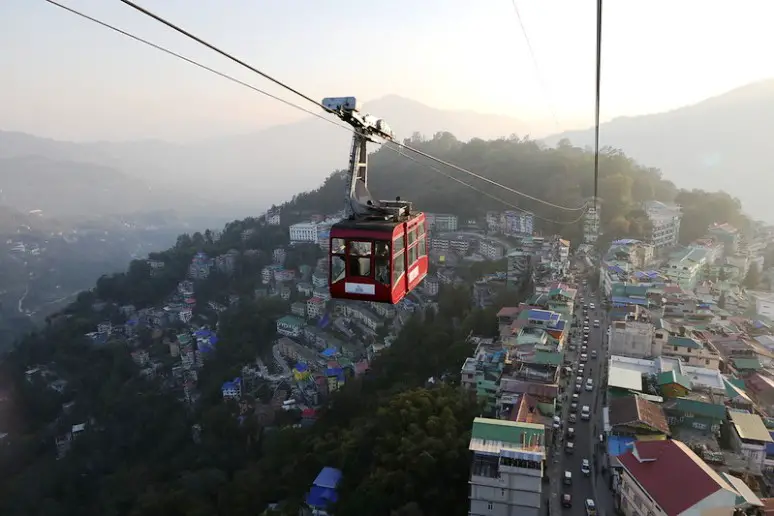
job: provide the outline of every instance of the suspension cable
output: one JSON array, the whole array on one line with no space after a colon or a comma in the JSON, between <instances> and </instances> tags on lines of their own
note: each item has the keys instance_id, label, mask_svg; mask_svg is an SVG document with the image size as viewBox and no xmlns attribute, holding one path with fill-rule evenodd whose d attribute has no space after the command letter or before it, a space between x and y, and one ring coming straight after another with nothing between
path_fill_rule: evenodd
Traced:
<instances>
[{"instance_id":1,"label":"suspension cable","mask_svg":"<svg viewBox=\"0 0 774 516\"><path fill-rule=\"evenodd\" d=\"M237 58L225 51L207 42L175 24L129 0L119 0L125 4L154 19L225 57L258 74L328 112L329 110L319 102L291 87L279 80ZM568 207L555 204L503 185L492 180L438 158L396 142L393 143L417 153L430 160L470 175L510 192L555 208L567 211L581 211L586 209L586 204L579 207Z\"/></svg>"},{"instance_id":2,"label":"suspension cable","mask_svg":"<svg viewBox=\"0 0 774 516\"><path fill-rule=\"evenodd\" d=\"M321 119L336 126L351 132L352 128L288 101L229 75L207 66L180 54L114 26L59 3L54 0L44 0L51 4L87 20L95 23L189 63L289 106ZM555 208L567 211L586 211L588 203L576 208L566 207L549 202L501 184L495 181L431 155L425 152L395 141L390 141L393 145L410 151L443 165L467 174L507 191ZM308 101L326 110L320 103L245 63L158 16L128 0L120 0L172 28L266 78ZM565 223L537 216L544 220L559 224ZM407 154L399 153L403 158L412 159ZM424 166L429 166L417 160L412 160ZM461 182L471 188L476 188L471 185Z\"/></svg>"},{"instance_id":3,"label":"suspension cable","mask_svg":"<svg viewBox=\"0 0 774 516\"><path fill-rule=\"evenodd\" d=\"M598 207L598 191L599 169L599 144L600 122L601 79L602 19L602 10L603 0L597 0L596 42L596 71L595 94L595 132L594 165L594 194L593 198L595 211Z\"/></svg>"}]
</instances>

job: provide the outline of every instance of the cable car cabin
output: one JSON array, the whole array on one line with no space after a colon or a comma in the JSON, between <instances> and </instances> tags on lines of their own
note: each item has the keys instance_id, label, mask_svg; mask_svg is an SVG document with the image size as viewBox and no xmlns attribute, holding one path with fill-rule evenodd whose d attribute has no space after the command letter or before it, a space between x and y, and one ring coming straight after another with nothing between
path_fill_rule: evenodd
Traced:
<instances>
[{"instance_id":1,"label":"cable car cabin","mask_svg":"<svg viewBox=\"0 0 774 516\"><path fill-rule=\"evenodd\" d=\"M406 220L398 222L390 220L342 220L331 227L330 242L329 287L332 298L397 304L427 276L428 266L426 224L424 213L418 213Z\"/></svg>"}]
</instances>

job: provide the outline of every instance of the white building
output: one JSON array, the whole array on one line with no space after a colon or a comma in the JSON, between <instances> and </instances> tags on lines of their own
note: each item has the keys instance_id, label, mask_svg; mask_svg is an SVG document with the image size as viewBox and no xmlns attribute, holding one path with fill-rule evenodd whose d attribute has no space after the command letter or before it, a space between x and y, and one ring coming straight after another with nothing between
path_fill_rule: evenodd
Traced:
<instances>
[{"instance_id":1,"label":"white building","mask_svg":"<svg viewBox=\"0 0 774 516\"><path fill-rule=\"evenodd\" d=\"M653 344L655 332L654 326L649 323L630 321L614 321L611 326L611 333L609 339L609 344L610 354L613 355L637 358L648 358L654 356L653 351Z\"/></svg>"},{"instance_id":2,"label":"white building","mask_svg":"<svg viewBox=\"0 0 774 516\"><path fill-rule=\"evenodd\" d=\"M305 242L316 243L318 238L318 224L311 222L303 222L294 224L289 227L289 237L291 242Z\"/></svg>"},{"instance_id":3,"label":"white building","mask_svg":"<svg viewBox=\"0 0 774 516\"><path fill-rule=\"evenodd\" d=\"M650 242L656 249L678 245L679 237L680 225L682 217L682 212L680 207L676 205L670 205L657 201L649 201L642 206L651 223L652 228L652 232L650 236Z\"/></svg>"},{"instance_id":4,"label":"white building","mask_svg":"<svg viewBox=\"0 0 774 516\"><path fill-rule=\"evenodd\" d=\"M545 455L545 425L483 418L474 419L469 449L473 454L471 471L469 496L470 504L468 516L492 515L497 516L537 516L541 513L542 493L542 480Z\"/></svg>"},{"instance_id":5,"label":"white building","mask_svg":"<svg viewBox=\"0 0 774 516\"><path fill-rule=\"evenodd\" d=\"M489 260L493 261L502 259L504 255L505 250L501 245L496 242L488 240L483 239L479 241L479 251L482 256Z\"/></svg>"},{"instance_id":6,"label":"white building","mask_svg":"<svg viewBox=\"0 0 774 516\"><path fill-rule=\"evenodd\" d=\"M446 214L442 214L426 213L425 215L427 220L428 228L438 233L453 232L458 230L458 218L456 215Z\"/></svg>"},{"instance_id":7,"label":"white building","mask_svg":"<svg viewBox=\"0 0 774 516\"><path fill-rule=\"evenodd\" d=\"M269 210L266 214L266 221L268 225L272 225L276 226L280 225L281 221L280 214L279 210Z\"/></svg>"}]
</instances>

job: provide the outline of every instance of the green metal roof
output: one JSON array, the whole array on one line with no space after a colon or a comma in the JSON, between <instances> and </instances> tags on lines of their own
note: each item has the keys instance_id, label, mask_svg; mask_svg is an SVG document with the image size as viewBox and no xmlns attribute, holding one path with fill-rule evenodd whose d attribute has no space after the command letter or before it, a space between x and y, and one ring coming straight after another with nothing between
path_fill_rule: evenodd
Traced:
<instances>
[{"instance_id":1,"label":"green metal roof","mask_svg":"<svg viewBox=\"0 0 774 516\"><path fill-rule=\"evenodd\" d=\"M502 420L483 418L475 418L473 424L471 436L472 438L490 441L496 441L518 445L524 442L530 442L536 436L543 438L545 431L544 425L529 423L525 423ZM522 440L522 434L525 434L526 439Z\"/></svg>"},{"instance_id":2,"label":"green metal roof","mask_svg":"<svg viewBox=\"0 0 774 516\"><path fill-rule=\"evenodd\" d=\"M533 359L532 363L544 365L554 365L559 366L563 361L564 355L562 352L558 352L536 351Z\"/></svg>"},{"instance_id":3,"label":"green metal roof","mask_svg":"<svg viewBox=\"0 0 774 516\"><path fill-rule=\"evenodd\" d=\"M287 315L279 319L278 322L280 322L284 324L296 326L301 326L304 324L302 320L296 317L291 315Z\"/></svg>"},{"instance_id":4,"label":"green metal roof","mask_svg":"<svg viewBox=\"0 0 774 516\"><path fill-rule=\"evenodd\" d=\"M762 367L758 358L733 358L732 361L735 368L741 370L758 370L762 368Z\"/></svg>"},{"instance_id":5,"label":"green metal roof","mask_svg":"<svg viewBox=\"0 0 774 516\"><path fill-rule=\"evenodd\" d=\"M725 419L725 415L726 411L725 406L686 398L675 398L664 403L664 407L667 411L672 410L684 413L688 413L704 417L721 420Z\"/></svg>"},{"instance_id":6,"label":"green metal roof","mask_svg":"<svg viewBox=\"0 0 774 516\"><path fill-rule=\"evenodd\" d=\"M701 343L690 337L686 337L670 336L667 341L667 345L672 346L679 346L694 349L699 349L702 347Z\"/></svg>"},{"instance_id":7,"label":"green metal roof","mask_svg":"<svg viewBox=\"0 0 774 516\"><path fill-rule=\"evenodd\" d=\"M659 386L664 385L675 383L680 385L690 390L692 386L690 379L686 376L673 370L671 371L667 371L662 373L657 376L657 383Z\"/></svg>"}]
</instances>

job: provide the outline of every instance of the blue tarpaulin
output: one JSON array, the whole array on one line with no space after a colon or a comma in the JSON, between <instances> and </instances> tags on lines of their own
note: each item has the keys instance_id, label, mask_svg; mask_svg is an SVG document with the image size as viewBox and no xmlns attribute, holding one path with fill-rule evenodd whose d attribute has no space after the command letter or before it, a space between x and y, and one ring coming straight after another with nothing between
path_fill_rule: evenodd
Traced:
<instances>
[{"instance_id":1,"label":"blue tarpaulin","mask_svg":"<svg viewBox=\"0 0 774 516\"><path fill-rule=\"evenodd\" d=\"M631 450L636 439L632 437L624 436L607 436L608 455L617 457L624 454L628 451Z\"/></svg>"},{"instance_id":2,"label":"blue tarpaulin","mask_svg":"<svg viewBox=\"0 0 774 516\"><path fill-rule=\"evenodd\" d=\"M648 300L644 299L625 297L618 297L614 296L612 299L613 305L631 305L648 306Z\"/></svg>"}]
</instances>

